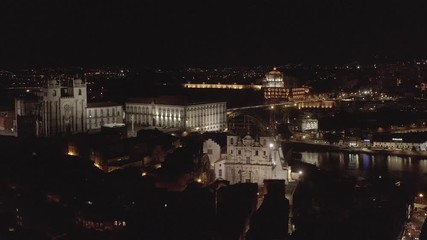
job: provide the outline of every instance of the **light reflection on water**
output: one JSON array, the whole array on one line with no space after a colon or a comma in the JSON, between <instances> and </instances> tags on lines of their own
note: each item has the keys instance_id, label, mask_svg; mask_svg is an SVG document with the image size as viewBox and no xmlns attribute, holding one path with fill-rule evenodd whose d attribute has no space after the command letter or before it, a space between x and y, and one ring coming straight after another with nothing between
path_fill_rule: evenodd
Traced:
<instances>
[{"instance_id":1,"label":"light reflection on water","mask_svg":"<svg viewBox=\"0 0 427 240\"><path fill-rule=\"evenodd\" d=\"M361 153L331 152L301 152L302 156L302 161L312 164L324 170L337 170L347 175L364 178L381 175L387 175L396 180L400 180L404 178L411 180L417 189L422 190L427 190L427 160L416 157L407 157L378 154L372 155Z\"/></svg>"}]
</instances>

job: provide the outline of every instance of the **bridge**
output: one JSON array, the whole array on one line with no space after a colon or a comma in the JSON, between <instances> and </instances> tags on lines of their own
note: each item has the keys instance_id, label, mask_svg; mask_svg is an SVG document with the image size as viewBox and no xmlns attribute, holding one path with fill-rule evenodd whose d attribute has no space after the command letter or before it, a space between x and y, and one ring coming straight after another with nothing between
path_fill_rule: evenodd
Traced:
<instances>
[{"instance_id":1,"label":"bridge","mask_svg":"<svg viewBox=\"0 0 427 240\"><path fill-rule=\"evenodd\" d=\"M276 123L276 117L279 119L283 118L284 110L292 107L292 108L296 107L295 103L291 102L284 102L280 103L276 103L248 106L235 108L231 108L227 110L227 118L229 129L238 132L249 132L254 130L259 133L267 134L271 131Z\"/></svg>"},{"instance_id":2,"label":"bridge","mask_svg":"<svg viewBox=\"0 0 427 240\"><path fill-rule=\"evenodd\" d=\"M296 107L296 103L292 102L285 102L281 103L265 104L259 105L247 106L243 107L233 108L227 109L227 113L228 115L233 113L233 112L245 110L256 109L269 108L273 108L282 106L287 107Z\"/></svg>"},{"instance_id":3,"label":"bridge","mask_svg":"<svg viewBox=\"0 0 427 240\"><path fill-rule=\"evenodd\" d=\"M258 131L266 133L271 132L278 124L290 121L289 120L289 111L291 108L300 109L330 109L336 107L335 101L329 100L312 100L308 101L304 101L286 102L266 104L257 105L240 107L227 109L227 121L230 130L246 132L257 129Z\"/></svg>"}]
</instances>

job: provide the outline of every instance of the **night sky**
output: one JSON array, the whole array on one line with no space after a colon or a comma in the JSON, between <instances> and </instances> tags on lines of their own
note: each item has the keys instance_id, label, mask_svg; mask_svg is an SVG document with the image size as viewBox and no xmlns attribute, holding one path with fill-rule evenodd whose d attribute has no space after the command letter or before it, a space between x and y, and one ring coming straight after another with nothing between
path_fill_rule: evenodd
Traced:
<instances>
[{"instance_id":1,"label":"night sky","mask_svg":"<svg viewBox=\"0 0 427 240\"><path fill-rule=\"evenodd\" d=\"M350 61L372 61L376 59L404 59L427 56L427 8L426 1L375 1L315 0L272 1L196 0L154 1L104 0L65 1L59 0L1 0L0 5L0 67L43 66L64 66L68 65L89 66L117 65L132 66L230 65L304 63L336 63Z\"/></svg>"}]
</instances>

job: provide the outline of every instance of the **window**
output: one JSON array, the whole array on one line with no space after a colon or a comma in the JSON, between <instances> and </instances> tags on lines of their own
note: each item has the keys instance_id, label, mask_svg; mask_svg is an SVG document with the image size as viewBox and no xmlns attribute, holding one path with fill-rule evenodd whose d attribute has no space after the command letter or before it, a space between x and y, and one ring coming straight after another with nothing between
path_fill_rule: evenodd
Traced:
<instances>
[{"instance_id":1,"label":"window","mask_svg":"<svg viewBox=\"0 0 427 240\"><path fill-rule=\"evenodd\" d=\"M78 95L81 96L82 94L82 93L81 89L78 89Z\"/></svg>"},{"instance_id":2,"label":"window","mask_svg":"<svg viewBox=\"0 0 427 240\"><path fill-rule=\"evenodd\" d=\"M246 163L249 164L250 164L250 159L251 161L250 157L246 157Z\"/></svg>"},{"instance_id":3,"label":"window","mask_svg":"<svg viewBox=\"0 0 427 240\"><path fill-rule=\"evenodd\" d=\"M233 150L230 150L230 154L233 154Z\"/></svg>"},{"instance_id":4,"label":"window","mask_svg":"<svg viewBox=\"0 0 427 240\"><path fill-rule=\"evenodd\" d=\"M53 96L56 96L56 90L53 90Z\"/></svg>"},{"instance_id":5,"label":"window","mask_svg":"<svg viewBox=\"0 0 427 240\"><path fill-rule=\"evenodd\" d=\"M218 176L218 177L222 177L222 169L219 169Z\"/></svg>"},{"instance_id":6,"label":"window","mask_svg":"<svg viewBox=\"0 0 427 240\"><path fill-rule=\"evenodd\" d=\"M213 150L212 152L212 149L208 149L208 154L212 154Z\"/></svg>"},{"instance_id":7,"label":"window","mask_svg":"<svg viewBox=\"0 0 427 240\"><path fill-rule=\"evenodd\" d=\"M263 151L263 155L266 156L266 151Z\"/></svg>"},{"instance_id":8,"label":"window","mask_svg":"<svg viewBox=\"0 0 427 240\"><path fill-rule=\"evenodd\" d=\"M234 139L232 137L230 140L231 145L234 145Z\"/></svg>"},{"instance_id":9,"label":"window","mask_svg":"<svg viewBox=\"0 0 427 240\"><path fill-rule=\"evenodd\" d=\"M238 155L241 155L241 150L238 150Z\"/></svg>"},{"instance_id":10,"label":"window","mask_svg":"<svg viewBox=\"0 0 427 240\"><path fill-rule=\"evenodd\" d=\"M258 156L259 154L258 150L255 151L255 156Z\"/></svg>"}]
</instances>

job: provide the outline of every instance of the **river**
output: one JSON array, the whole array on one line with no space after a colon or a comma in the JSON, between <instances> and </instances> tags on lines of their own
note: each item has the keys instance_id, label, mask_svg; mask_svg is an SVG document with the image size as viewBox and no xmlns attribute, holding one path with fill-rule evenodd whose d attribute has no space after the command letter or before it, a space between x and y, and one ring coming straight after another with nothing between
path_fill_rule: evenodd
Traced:
<instances>
[{"instance_id":1,"label":"river","mask_svg":"<svg viewBox=\"0 0 427 240\"><path fill-rule=\"evenodd\" d=\"M338 171L345 175L361 178L369 178L373 177L388 176L395 182L402 180L409 181L412 185L415 191L427 193L427 160L419 157L406 157L381 154L350 153L346 152L331 152L327 151L323 152L319 151L302 151L302 161L315 165L322 170L334 171Z\"/></svg>"}]
</instances>

